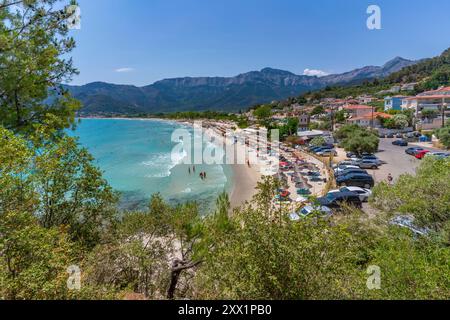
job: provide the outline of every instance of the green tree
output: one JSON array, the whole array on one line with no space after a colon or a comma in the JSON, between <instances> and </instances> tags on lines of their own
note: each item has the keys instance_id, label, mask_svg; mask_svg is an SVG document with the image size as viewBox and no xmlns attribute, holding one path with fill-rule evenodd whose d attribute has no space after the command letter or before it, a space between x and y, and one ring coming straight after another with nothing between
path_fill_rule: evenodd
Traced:
<instances>
[{"instance_id":1,"label":"green tree","mask_svg":"<svg viewBox=\"0 0 450 320\"><path fill-rule=\"evenodd\" d=\"M258 120L262 121L265 121L269 119L272 115L272 107L269 105L264 105L259 107L254 111L254 115Z\"/></svg>"},{"instance_id":2,"label":"green tree","mask_svg":"<svg viewBox=\"0 0 450 320\"><path fill-rule=\"evenodd\" d=\"M197 275L197 298L206 299L347 299L361 297L365 289L363 274L357 265L365 263L364 244L369 237L365 231L354 224L331 225L326 219L308 219L298 222L291 222L284 213L280 219L271 220L267 215L267 211L249 206L235 213L231 219L232 229L214 240L215 245L207 256Z\"/></svg>"},{"instance_id":3,"label":"green tree","mask_svg":"<svg viewBox=\"0 0 450 320\"><path fill-rule=\"evenodd\" d=\"M76 247L70 240L68 235L64 230L43 228L32 214L12 211L1 213L0 226L0 299L18 300L27 299L67 299L73 297L67 286L68 273L67 268L76 262Z\"/></svg>"},{"instance_id":4,"label":"green tree","mask_svg":"<svg viewBox=\"0 0 450 320\"><path fill-rule=\"evenodd\" d=\"M444 128L439 129L435 130L435 134L436 136L444 146L448 149L450 149L450 122L448 122Z\"/></svg>"},{"instance_id":5,"label":"green tree","mask_svg":"<svg viewBox=\"0 0 450 320\"><path fill-rule=\"evenodd\" d=\"M325 111L324 107L320 106L316 106L311 112L310 114L311 116L316 115L320 115L324 113L325 113Z\"/></svg>"},{"instance_id":6,"label":"green tree","mask_svg":"<svg viewBox=\"0 0 450 320\"><path fill-rule=\"evenodd\" d=\"M325 144L326 142L324 138L322 137L317 137L312 140L310 144L313 146L321 146Z\"/></svg>"},{"instance_id":7,"label":"green tree","mask_svg":"<svg viewBox=\"0 0 450 320\"><path fill-rule=\"evenodd\" d=\"M346 151L354 152L358 154L366 153L374 153L378 151L379 145L379 140L378 136L371 131L367 129L361 127L357 125L345 125L338 130L335 134L336 138L341 141L341 145L345 148Z\"/></svg>"},{"instance_id":8,"label":"green tree","mask_svg":"<svg viewBox=\"0 0 450 320\"><path fill-rule=\"evenodd\" d=\"M396 128L401 129L405 129L409 124L409 120L407 116L403 114L396 114L395 116L394 114L393 120L395 124Z\"/></svg>"},{"instance_id":9,"label":"green tree","mask_svg":"<svg viewBox=\"0 0 450 320\"><path fill-rule=\"evenodd\" d=\"M391 227L391 230L377 240L377 244L370 252L370 265L379 266L381 273L381 285L379 290L372 290L366 293L366 298L370 299L407 300L413 299L424 300L445 300L450 297L450 293L448 289L450 286L450 269L447 262L450 261L450 250L448 246L443 246L429 239L418 239L413 237L410 232L403 230L398 227Z\"/></svg>"},{"instance_id":10,"label":"green tree","mask_svg":"<svg viewBox=\"0 0 450 320\"><path fill-rule=\"evenodd\" d=\"M200 217L197 204L189 203L174 207L167 204L159 195L154 195L151 200L148 212L140 212L128 213L123 217L110 241L95 248L88 261L88 283L93 286L103 286L112 287L119 291L125 291L130 290L152 299L169 299L189 297L192 287L193 272L203 260L204 244L204 223ZM222 212L227 203L223 196L220 201L219 212Z\"/></svg>"},{"instance_id":11,"label":"green tree","mask_svg":"<svg viewBox=\"0 0 450 320\"><path fill-rule=\"evenodd\" d=\"M405 174L400 177L397 183L393 186L389 186L385 183L379 184L374 190L374 195L371 201L375 207L385 212L392 214L396 213L411 214L415 217L416 223L420 226L425 227L437 233L445 231L450 219L450 161L446 159L435 159L431 158L425 160L417 171L416 175Z\"/></svg>"},{"instance_id":12,"label":"green tree","mask_svg":"<svg viewBox=\"0 0 450 320\"><path fill-rule=\"evenodd\" d=\"M438 112L434 110L426 109L421 112L423 118L432 119L436 118L436 117L438 114Z\"/></svg>"},{"instance_id":13,"label":"green tree","mask_svg":"<svg viewBox=\"0 0 450 320\"><path fill-rule=\"evenodd\" d=\"M0 127L0 191L0 213L13 209L34 214L39 220L42 226L49 228L56 227L67 227L72 238L91 248L100 240L102 234L115 219L117 197L108 184L102 177L101 171L92 164L93 158L85 149L79 148L75 139L66 137L56 142L35 146L31 143L16 136L11 132Z\"/></svg>"},{"instance_id":14,"label":"green tree","mask_svg":"<svg viewBox=\"0 0 450 320\"><path fill-rule=\"evenodd\" d=\"M74 121L75 111L79 109L80 104L70 96L61 83L69 80L76 72L70 58L66 58L75 45L73 39L68 36L67 22L70 14L60 0L39 0L27 1L3 0L0 7L0 125L12 130L28 134L34 132L34 126L48 120L51 115L59 120L51 122L55 130L71 127Z\"/></svg>"},{"instance_id":15,"label":"green tree","mask_svg":"<svg viewBox=\"0 0 450 320\"><path fill-rule=\"evenodd\" d=\"M335 121L338 123L345 123L346 119L347 121L346 114L345 110L342 110L335 113Z\"/></svg>"},{"instance_id":16,"label":"green tree","mask_svg":"<svg viewBox=\"0 0 450 320\"><path fill-rule=\"evenodd\" d=\"M357 132L361 135L356 135L349 138L343 141L342 145L343 145L346 151L353 152L357 154L370 153L374 153L378 151L379 145L379 139L376 135L372 134L365 134L362 132Z\"/></svg>"}]
</instances>

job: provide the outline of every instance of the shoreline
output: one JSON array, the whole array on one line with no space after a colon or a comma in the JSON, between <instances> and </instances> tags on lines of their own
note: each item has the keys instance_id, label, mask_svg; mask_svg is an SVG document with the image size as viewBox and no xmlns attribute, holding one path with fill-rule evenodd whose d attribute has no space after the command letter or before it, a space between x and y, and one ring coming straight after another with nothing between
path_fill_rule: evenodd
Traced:
<instances>
[{"instance_id":1,"label":"shoreline","mask_svg":"<svg viewBox=\"0 0 450 320\"><path fill-rule=\"evenodd\" d=\"M244 164L225 164L231 167L232 173L232 186L229 192L229 198L232 211L233 210L249 203L257 192L256 186L262 179L262 175L255 164L250 167ZM214 140L222 140L224 145L231 142L227 138L222 136L217 130L223 123L207 120L208 126L210 128L203 128L204 135L210 138L214 138ZM239 144L235 144L235 154L243 151L244 146ZM194 127L196 126L186 120L180 120L179 122L184 124L188 123ZM212 133L207 131L208 129L212 130Z\"/></svg>"},{"instance_id":2,"label":"shoreline","mask_svg":"<svg viewBox=\"0 0 450 320\"><path fill-rule=\"evenodd\" d=\"M262 180L262 175L255 166L248 167L247 165L237 164L224 164L230 167L233 176L226 178L231 178L231 186L228 191L231 208L232 210L242 206L247 202L251 202L252 198L257 192L256 188L258 183ZM128 121L132 120L141 121L164 121L176 123L183 125L188 125L195 129L193 120L183 119L146 118L107 117L78 117L78 119L115 120L123 120ZM224 139L217 131L217 127L219 127L223 124L210 120L205 120L213 127L212 129L214 133L212 136L216 139ZM207 135L206 128L203 128L203 132ZM243 146L237 145L236 148L237 149ZM226 138L224 143L227 143Z\"/></svg>"},{"instance_id":3,"label":"shoreline","mask_svg":"<svg viewBox=\"0 0 450 320\"><path fill-rule=\"evenodd\" d=\"M230 199L231 209L235 209L242 206L247 202L250 202L257 193L257 185L261 180L261 176L254 167L248 168L248 165L238 165L234 164L236 165L231 165L233 172L233 186L230 192Z\"/></svg>"}]
</instances>

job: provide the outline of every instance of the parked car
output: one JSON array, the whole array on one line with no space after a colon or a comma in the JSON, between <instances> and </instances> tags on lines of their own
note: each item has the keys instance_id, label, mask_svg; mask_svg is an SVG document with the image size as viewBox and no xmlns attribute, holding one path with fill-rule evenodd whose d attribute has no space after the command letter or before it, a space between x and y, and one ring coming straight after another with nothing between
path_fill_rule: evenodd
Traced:
<instances>
[{"instance_id":1,"label":"parked car","mask_svg":"<svg viewBox=\"0 0 450 320\"><path fill-rule=\"evenodd\" d=\"M413 216L408 216L404 215L406 216L398 216L391 220L389 224L393 225L408 229L416 235L419 236L424 236L428 234L429 232L430 231L425 228L421 228L415 225L415 220Z\"/></svg>"},{"instance_id":2,"label":"parked car","mask_svg":"<svg viewBox=\"0 0 450 320\"><path fill-rule=\"evenodd\" d=\"M394 138L395 137L394 134L390 133L391 134L387 134L386 137L389 138Z\"/></svg>"},{"instance_id":3,"label":"parked car","mask_svg":"<svg viewBox=\"0 0 450 320\"><path fill-rule=\"evenodd\" d=\"M335 170L335 174L337 174L341 172L345 171L349 169L360 169L360 167L355 165L339 165Z\"/></svg>"},{"instance_id":4,"label":"parked car","mask_svg":"<svg viewBox=\"0 0 450 320\"><path fill-rule=\"evenodd\" d=\"M309 153L310 152L315 152L313 151L318 150L322 148L323 147L314 146L312 146L308 148Z\"/></svg>"},{"instance_id":5,"label":"parked car","mask_svg":"<svg viewBox=\"0 0 450 320\"><path fill-rule=\"evenodd\" d=\"M353 152L348 152L346 155L348 159L352 158L356 158L366 156L372 155L373 154L367 153L358 154Z\"/></svg>"},{"instance_id":6,"label":"parked car","mask_svg":"<svg viewBox=\"0 0 450 320\"><path fill-rule=\"evenodd\" d=\"M336 168L340 166L344 166L346 165L348 166L355 165L355 162L350 160L345 160L340 162L336 165L335 166Z\"/></svg>"},{"instance_id":7,"label":"parked car","mask_svg":"<svg viewBox=\"0 0 450 320\"><path fill-rule=\"evenodd\" d=\"M342 188L335 190L330 191L329 193L346 192L352 192L358 194L362 202L368 202L369 199L372 194L372 192L371 190L358 187L342 187Z\"/></svg>"},{"instance_id":8,"label":"parked car","mask_svg":"<svg viewBox=\"0 0 450 320\"><path fill-rule=\"evenodd\" d=\"M415 138L419 138L422 134L418 132L410 132L406 134L406 138L410 138L414 139Z\"/></svg>"},{"instance_id":9,"label":"parked car","mask_svg":"<svg viewBox=\"0 0 450 320\"><path fill-rule=\"evenodd\" d=\"M375 183L373 177L367 174L361 173L349 173L349 174L342 176L337 177L336 182L338 186L350 186L359 187L367 189L370 189L374 187Z\"/></svg>"},{"instance_id":10,"label":"parked car","mask_svg":"<svg viewBox=\"0 0 450 320\"><path fill-rule=\"evenodd\" d=\"M414 156L419 152L424 150L423 148L419 147L411 147L413 148L409 148L405 150L405 153L409 155Z\"/></svg>"},{"instance_id":11,"label":"parked car","mask_svg":"<svg viewBox=\"0 0 450 320\"><path fill-rule=\"evenodd\" d=\"M358 166L362 169L371 169L375 170L378 169L379 165L377 161L376 160L368 159L363 159L358 162Z\"/></svg>"},{"instance_id":12,"label":"parked car","mask_svg":"<svg viewBox=\"0 0 450 320\"><path fill-rule=\"evenodd\" d=\"M313 213L317 213L324 216L328 216L332 215L332 213L331 209L325 206L315 206L309 205L304 207L297 212L295 212L290 215L290 219L293 221L297 221L303 218L305 218L309 216Z\"/></svg>"},{"instance_id":13,"label":"parked car","mask_svg":"<svg viewBox=\"0 0 450 320\"><path fill-rule=\"evenodd\" d=\"M403 138L403 134L399 133L395 135L396 138L401 139Z\"/></svg>"},{"instance_id":14,"label":"parked car","mask_svg":"<svg viewBox=\"0 0 450 320\"><path fill-rule=\"evenodd\" d=\"M329 148L321 147L316 149L312 152L317 154L319 152L326 151L324 150L329 150Z\"/></svg>"},{"instance_id":15,"label":"parked car","mask_svg":"<svg viewBox=\"0 0 450 320\"><path fill-rule=\"evenodd\" d=\"M312 147L308 149L308 151L313 153L319 151L323 149L323 147L319 147L315 146L317 147Z\"/></svg>"},{"instance_id":16,"label":"parked car","mask_svg":"<svg viewBox=\"0 0 450 320\"><path fill-rule=\"evenodd\" d=\"M382 161L374 155L363 155L361 159L364 160L370 160L374 162L379 166L382 165Z\"/></svg>"},{"instance_id":17,"label":"parked car","mask_svg":"<svg viewBox=\"0 0 450 320\"><path fill-rule=\"evenodd\" d=\"M325 206L331 209L340 209L343 204L346 204L354 206L358 208L362 208L362 202L358 194L351 192L339 192L335 193L329 193L324 197L316 199L321 206Z\"/></svg>"},{"instance_id":18,"label":"parked car","mask_svg":"<svg viewBox=\"0 0 450 320\"><path fill-rule=\"evenodd\" d=\"M450 153L440 152L430 152L425 155L426 159L428 157L435 157L439 159L446 158L450 157Z\"/></svg>"},{"instance_id":19,"label":"parked car","mask_svg":"<svg viewBox=\"0 0 450 320\"><path fill-rule=\"evenodd\" d=\"M408 146L408 141L407 141L403 139L399 139L401 140L396 140L391 143L396 146L400 146L404 147Z\"/></svg>"},{"instance_id":20,"label":"parked car","mask_svg":"<svg viewBox=\"0 0 450 320\"><path fill-rule=\"evenodd\" d=\"M350 174L364 174L368 175L368 172L365 170L358 167L359 168L350 168L343 171L342 171L335 173L336 177L339 177L344 176Z\"/></svg>"},{"instance_id":21,"label":"parked car","mask_svg":"<svg viewBox=\"0 0 450 320\"><path fill-rule=\"evenodd\" d=\"M332 149L326 149L316 153L318 156L322 156L324 157L329 156L327 157L332 156L337 156L338 154L336 150Z\"/></svg>"},{"instance_id":22,"label":"parked car","mask_svg":"<svg viewBox=\"0 0 450 320\"><path fill-rule=\"evenodd\" d=\"M428 150L423 150L421 151L416 153L415 156L418 159L422 159L424 158L426 154L430 153L430 151Z\"/></svg>"}]
</instances>

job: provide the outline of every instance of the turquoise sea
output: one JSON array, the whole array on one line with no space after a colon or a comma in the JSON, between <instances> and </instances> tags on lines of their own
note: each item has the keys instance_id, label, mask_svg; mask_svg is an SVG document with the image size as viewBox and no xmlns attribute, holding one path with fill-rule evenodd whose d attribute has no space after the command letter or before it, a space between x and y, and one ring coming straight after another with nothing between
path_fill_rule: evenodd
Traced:
<instances>
[{"instance_id":1,"label":"turquoise sea","mask_svg":"<svg viewBox=\"0 0 450 320\"><path fill-rule=\"evenodd\" d=\"M197 201L203 212L214 207L215 201L219 193L230 190L232 185L232 171L230 167L225 165L196 165L196 174L188 172L189 166L180 163L183 157L180 153L179 159L171 159L171 151L177 143L171 141L172 132L179 127L189 130L193 136L194 131L191 127L175 122L159 120L96 119L80 119L77 129L71 134L79 137L80 144L87 148L94 156L97 164L104 172L104 176L113 188L121 193L120 208L130 210L140 210L145 209L152 194L159 193L168 201L173 204L189 201ZM201 180L198 174L204 170L207 174L207 180Z\"/></svg>"}]
</instances>

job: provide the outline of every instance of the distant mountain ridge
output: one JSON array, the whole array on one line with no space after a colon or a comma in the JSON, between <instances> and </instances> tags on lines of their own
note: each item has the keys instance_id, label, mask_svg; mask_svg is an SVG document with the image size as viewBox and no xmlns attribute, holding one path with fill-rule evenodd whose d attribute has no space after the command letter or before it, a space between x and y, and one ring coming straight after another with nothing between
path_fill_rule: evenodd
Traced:
<instances>
[{"instance_id":1,"label":"distant mountain ridge","mask_svg":"<svg viewBox=\"0 0 450 320\"><path fill-rule=\"evenodd\" d=\"M124 114L174 112L179 111L199 111L210 110L231 112L247 108L255 104L268 103L275 100L281 100L291 96L297 96L308 91L321 89L333 85L349 85L376 78L383 78L408 66L416 64L417 62L398 57L381 66L369 66L344 73L319 77L315 76L297 75L288 71L269 68L265 68L260 71L253 71L232 77L190 77L165 79L148 86L140 87L129 85L118 85L101 82L90 83L82 86L67 86L70 92L83 103L82 114L115 113Z\"/></svg>"}]
</instances>

